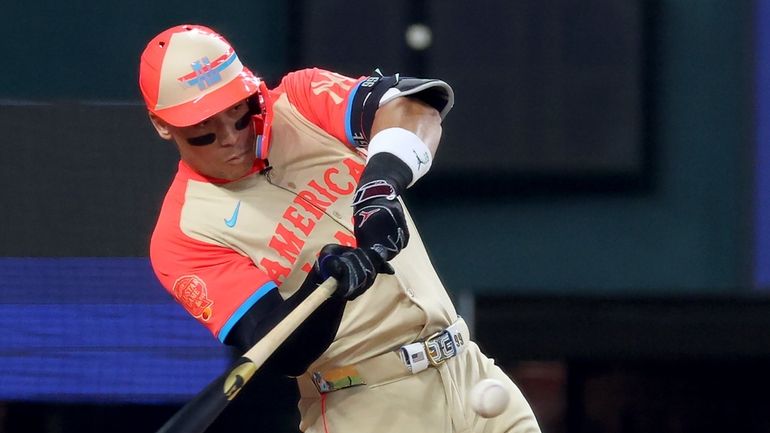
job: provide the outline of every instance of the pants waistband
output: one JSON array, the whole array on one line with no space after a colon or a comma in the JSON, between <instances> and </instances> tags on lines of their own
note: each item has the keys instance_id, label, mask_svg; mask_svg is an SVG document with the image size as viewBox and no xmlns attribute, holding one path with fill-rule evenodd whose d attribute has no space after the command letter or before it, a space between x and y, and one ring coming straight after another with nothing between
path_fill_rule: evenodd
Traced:
<instances>
[{"instance_id":1,"label":"pants waistband","mask_svg":"<svg viewBox=\"0 0 770 433\"><path fill-rule=\"evenodd\" d=\"M297 378L300 394L305 397L310 397L359 385L373 385L397 379L412 374L416 374L432 366L436 366L463 352L470 341L469 331L467 325L462 318L458 318L451 326L433 334L423 340L405 345L396 350L373 357L355 364L327 370L308 372Z\"/></svg>"}]
</instances>

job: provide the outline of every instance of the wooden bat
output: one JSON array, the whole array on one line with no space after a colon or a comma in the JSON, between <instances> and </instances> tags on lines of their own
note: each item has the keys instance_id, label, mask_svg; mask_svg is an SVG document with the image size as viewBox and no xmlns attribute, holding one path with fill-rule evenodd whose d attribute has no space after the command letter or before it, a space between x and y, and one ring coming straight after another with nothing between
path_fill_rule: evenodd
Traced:
<instances>
[{"instance_id":1,"label":"wooden bat","mask_svg":"<svg viewBox=\"0 0 770 433\"><path fill-rule=\"evenodd\" d=\"M183 407L159 429L156 433L203 433L210 426L273 352L282 344L301 323L327 299L333 294L337 287L337 281L331 276L318 287L292 311L250 349L239 358L231 369L212 382Z\"/></svg>"}]
</instances>

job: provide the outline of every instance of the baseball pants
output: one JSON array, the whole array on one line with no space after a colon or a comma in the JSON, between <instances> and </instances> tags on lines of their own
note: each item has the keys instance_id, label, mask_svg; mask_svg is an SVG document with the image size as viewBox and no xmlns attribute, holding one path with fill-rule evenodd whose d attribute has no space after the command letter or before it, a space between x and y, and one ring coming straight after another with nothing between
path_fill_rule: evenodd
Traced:
<instances>
[{"instance_id":1,"label":"baseball pants","mask_svg":"<svg viewBox=\"0 0 770 433\"><path fill-rule=\"evenodd\" d=\"M518 388L506 374L479 350L475 343L471 342L463 352L435 368L431 367L417 374L408 374L386 382L363 385L319 395L317 391L300 382L301 399L298 404L302 418L300 429L307 433L401 433L405 432L432 433L539 433L540 429L529 405ZM470 391L477 382L486 378L498 379L506 385L511 395L511 401L506 411L497 417L486 419L479 416L471 409L469 402Z\"/></svg>"}]
</instances>

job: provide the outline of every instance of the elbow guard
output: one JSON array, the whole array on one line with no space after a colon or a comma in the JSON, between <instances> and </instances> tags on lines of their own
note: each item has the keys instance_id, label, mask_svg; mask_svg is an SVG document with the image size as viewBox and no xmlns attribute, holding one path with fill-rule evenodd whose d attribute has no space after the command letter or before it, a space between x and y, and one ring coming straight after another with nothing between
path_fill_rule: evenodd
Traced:
<instances>
[{"instance_id":1,"label":"elbow guard","mask_svg":"<svg viewBox=\"0 0 770 433\"><path fill-rule=\"evenodd\" d=\"M353 98L351 108L351 123L355 124L355 130L350 131L350 138L356 147L366 147L369 143L371 130L377 109L383 104L399 97L408 96L417 98L439 111L442 120L454 105L454 93L451 87L444 81L433 79L424 79L403 77L397 74L392 76L372 76L359 83Z\"/></svg>"},{"instance_id":2,"label":"elbow guard","mask_svg":"<svg viewBox=\"0 0 770 433\"><path fill-rule=\"evenodd\" d=\"M411 96L421 100L438 111L443 120L454 105L454 93L451 87L444 81L433 79L422 79L407 77L398 80L397 85L387 90L379 102L379 106L398 97Z\"/></svg>"}]
</instances>

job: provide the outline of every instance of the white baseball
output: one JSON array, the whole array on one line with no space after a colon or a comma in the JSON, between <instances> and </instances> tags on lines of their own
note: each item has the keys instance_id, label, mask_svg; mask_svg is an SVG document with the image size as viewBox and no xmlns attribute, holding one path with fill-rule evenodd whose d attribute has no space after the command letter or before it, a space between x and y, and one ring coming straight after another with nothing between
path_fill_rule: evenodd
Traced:
<instances>
[{"instance_id":1,"label":"white baseball","mask_svg":"<svg viewBox=\"0 0 770 433\"><path fill-rule=\"evenodd\" d=\"M432 44L432 33L430 28L423 24L411 24L406 30L405 35L406 42L409 47L415 50L425 50Z\"/></svg>"},{"instance_id":2,"label":"white baseball","mask_svg":"<svg viewBox=\"0 0 770 433\"><path fill-rule=\"evenodd\" d=\"M510 401L510 396L503 383L495 379L483 379L476 384L472 389L470 395L470 405L475 412L482 417L487 418L495 417L501 414L507 407Z\"/></svg>"}]
</instances>

